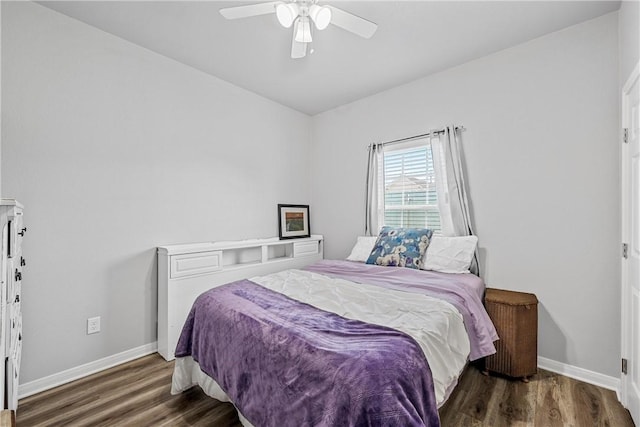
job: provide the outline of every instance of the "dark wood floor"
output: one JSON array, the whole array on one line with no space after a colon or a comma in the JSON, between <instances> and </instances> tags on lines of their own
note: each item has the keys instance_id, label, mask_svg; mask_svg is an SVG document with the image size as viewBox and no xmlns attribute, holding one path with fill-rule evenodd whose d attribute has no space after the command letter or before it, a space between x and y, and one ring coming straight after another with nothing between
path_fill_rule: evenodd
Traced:
<instances>
[{"instance_id":1,"label":"dark wood floor","mask_svg":"<svg viewBox=\"0 0 640 427\"><path fill-rule=\"evenodd\" d=\"M476 367L469 366L463 374L459 384L450 398L440 410L442 426L511 426L576 427L591 426L634 427L633 422L628 411L620 404L614 391L608 390L547 371L541 370L528 383L499 377L482 375Z\"/></svg>"},{"instance_id":2,"label":"dark wood floor","mask_svg":"<svg viewBox=\"0 0 640 427\"><path fill-rule=\"evenodd\" d=\"M154 354L24 399L20 400L17 416L17 427L40 426L202 426L241 427L234 408L231 404L218 402L208 397L197 387L174 397L169 393L173 363L167 363L159 355ZM619 427L634 426L629 414L618 402L614 392L541 370L528 384L492 376L483 376L474 366L469 366L463 375L459 385L440 412L443 427L474 426L550 426L604 426Z\"/></svg>"}]
</instances>

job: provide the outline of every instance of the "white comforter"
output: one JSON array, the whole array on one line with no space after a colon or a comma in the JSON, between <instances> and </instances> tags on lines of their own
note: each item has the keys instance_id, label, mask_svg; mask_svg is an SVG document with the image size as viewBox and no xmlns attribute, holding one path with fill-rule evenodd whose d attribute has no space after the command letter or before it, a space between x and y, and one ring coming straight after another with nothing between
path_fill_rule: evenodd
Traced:
<instances>
[{"instance_id":1,"label":"white comforter","mask_svg":"<svg viewBox=\"0 0 640 427\"><path fill-rule=\"evenodd\" d=\"M265 276L255 277L250 280L267 288L279 292L297 300L350 319L355 319L374 324L390 327L410 335L421 347L431 368L435 391L437 405L441 406L456 383L458 378L466 363L470 350L470 345L461 314L450 304L441 300L408 292L386 289L373 285L359 284L341 279L334 279L323 275L301 270L288 270ZM178 393L198 383L208 395L220 400L229 401L220 387L212 380L202 373L196 363L190 357L177 360L173 378L172 393ZM241 420L247 425L246 420Z\"/></svg>"},{"instance_id":2,"label":"white comforter","mask_svg":"<svg viewBox=\"0 0 640 427\"><path fill-rule=\"evenodd\" d=\"M451 387L455 386L458 377L465 365L470 351L470 345L461 314L450 304L441 300L422 295L401 291L386 289L372 285L359 284L341 279L335 279L319 274L298 270L288 270L275 274L249 279L255 283L326 311L330 311L346 318L359 320L373 324L390 327L410 335L421 347L431 368L438 407L444 402Z\"/></svg>"}]
</instances>

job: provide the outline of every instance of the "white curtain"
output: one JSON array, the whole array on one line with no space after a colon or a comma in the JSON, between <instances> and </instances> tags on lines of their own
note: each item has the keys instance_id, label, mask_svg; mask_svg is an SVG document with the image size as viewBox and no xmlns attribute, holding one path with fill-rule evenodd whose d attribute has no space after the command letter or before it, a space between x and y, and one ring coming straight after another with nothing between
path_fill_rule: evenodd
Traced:
<instances>
[{"instance_id":1,"label":"white curtain","mask_svg":"<svg viewBox=\"0 0 640 427\"><path fill-rule=\"evenodd\" d=\"M460 131L453 126L448 126L441 132L432 132L430 139L434 162L434 167L439 208L441 220L442 234L446 236L465 236L474 234L472 227L462 163ZM477 251L471 266L471 272L479 275Z\"/></svg>"},{"instance_id":2,"label":"white curtain","mask_svg":"<svg viewBox=\"0 0 640 427\"><path fill-rule=\"evenodd\" d=\"M381 224L383 220L384 202L379 195L384 193L380 189L383 185L383 144L379 143L369 145L368 165L367 170L365 222L365 235L370 236L374 236L378 235Z\"/></svg>"}]
</instances>

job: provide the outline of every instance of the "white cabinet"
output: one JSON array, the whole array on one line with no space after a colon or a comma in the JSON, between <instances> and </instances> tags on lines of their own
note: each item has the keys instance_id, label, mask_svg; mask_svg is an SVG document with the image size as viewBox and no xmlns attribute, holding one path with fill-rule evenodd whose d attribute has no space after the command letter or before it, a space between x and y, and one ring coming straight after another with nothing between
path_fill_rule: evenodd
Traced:
<instances>
[{"instance_id":1,"label":"white cabinet","mask_svg":"<svg viewBox=\"0 0 640 427\"><path fill-rule=\"evenodd\" d=\"M222 268L222 251L217 251L211 251L183 254L178 254L170 257L171 266L170 267L170 278L174 279L196 275L209 273L223 269Z\"/></svg>"},{"instance_id":2,"label":"white cabinet","mask_svg":"<svg viewBox=\"0 0 640 427\"><path fill-rule=\"evenodd\" d=\"M323 236L315 235L308 238L290 240L266 239L174 245L158 247L158 352L167 360L173 360L175 348L184 323L195 299L206 290L234 281L271 273L292 268L300 268L323 259Z\"/></svg>"},{"instance_id":3,"label":"white cabinet","mask_svg":"<svg viewBox=\"0 0 640 427\"><path fill-rule=\"evenodd\" d=\"M0 226L2 230L2 254L0 268L1 289L0 294L0 353L2 360L0 367L0 404L2 408L16 410L18 401L18 389L22 342L22 325L21 302L22 270L25 265L25 260L22 253L22 239L27 230L23 223L23 208L20 203L12 199L0 199Z\"/></svg>"}]
</instances>

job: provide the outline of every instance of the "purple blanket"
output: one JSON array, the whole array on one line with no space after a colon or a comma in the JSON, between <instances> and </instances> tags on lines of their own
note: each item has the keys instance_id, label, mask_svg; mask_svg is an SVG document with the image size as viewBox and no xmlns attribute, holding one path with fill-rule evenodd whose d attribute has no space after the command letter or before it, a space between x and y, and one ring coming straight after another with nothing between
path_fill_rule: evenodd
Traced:
<instances>
[{"instance_id":1,"label":"purple blanket","mask_svg":"<svg viewBox=\"0 0 640 427\"><path fill-rule=\"evenodd\" d=\"M333 260L322 260L305 268L305 270L358 283L365 283L395 289L410 291L441 299L450 303L461 313L470 341L471 349L469 359L474 360L496 353L494 343L498 338L497 332L486 311L478 294L476 282L481 279L471 274L460 274L442 273L405 268L380 266L347 261Z\"/></svg>"},{"instance_id":2,"label":"purple blanket","mask_svg":"<svg viewBox=\"0 0 640 427\"><path fill-rule=\"evenodd\" d=\"M177 357L193 356L204 372L218 382L244 416L256 427L272 426L440 426L430 368L418 344L409 336L393 329L344 318L297 301L248 281L243 280L209 290L198 297L187 319L175 352Z\"/></svg>"}]
</instances>

